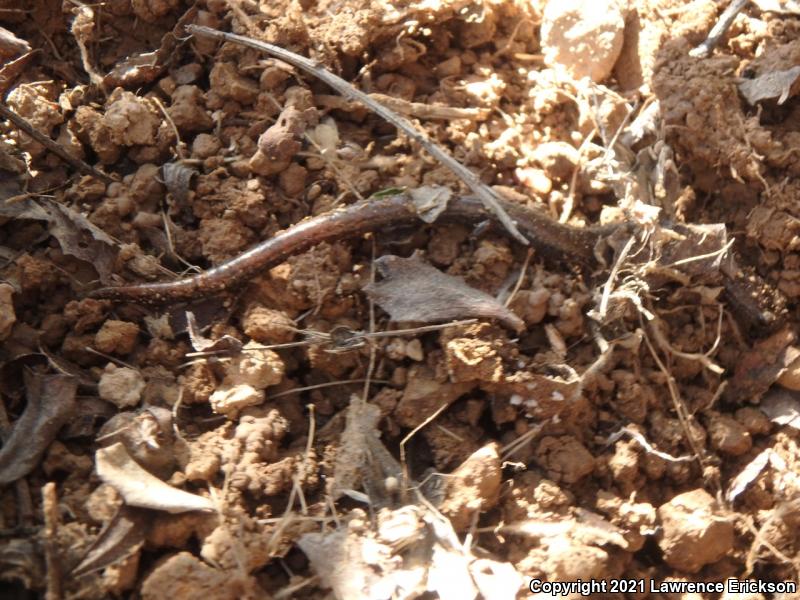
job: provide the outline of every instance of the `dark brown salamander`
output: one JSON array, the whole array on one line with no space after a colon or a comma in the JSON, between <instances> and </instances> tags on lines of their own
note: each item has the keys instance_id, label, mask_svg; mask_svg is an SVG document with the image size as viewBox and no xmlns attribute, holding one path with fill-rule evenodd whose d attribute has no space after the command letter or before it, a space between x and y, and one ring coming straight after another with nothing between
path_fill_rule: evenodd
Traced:
<instances>
[{"instance_id":1,"label":"dark brown salamander","mask_svg":"<svg viewBox=\"0 0 800 600\"><path fill-rule=\"evenodd\" d=\"M156 304L186 301L214 294L244 283L257 274L284 261L287 257L304 251L322 242L333 241L394 227L422 223L411 199L406 193L388 197L368 200L301 221L240 255L203 273L177 281L102 288L89 293L93 298ZM510 202L503 202L502 206L516 223L520 231L536 247L554 257L587 265L595 264L594 249L600 237L611 233L617 226L579 228L559 223L538 212ZM437 223L458 221L468 223L475 223L493 218L476 197L457 197L451 199L446 210L438 217Z\"/></svg>"},{"instance_id":2,"label":"dark brown salamander","mask_svg":"<svg viewBox=\"0 0 800 600\"><path fill-rule=\"evenodd\" d=\"M255 275L282 262L288 257L302 252L320 243L344 239L400 226L419 225L421 221L411 198L404 193L383 198L368 200L301 221L236 257L203 273L177 281L101 288L90 293L92 298L153 304L184 302L215 294L245 283ZM562 224L535 210L508 202L502 202L502 206L531 244L548 256L589 266L596 266L595 248L598 241L614 232L620 225L596 226L581 228ZM776 322L775 315L763 308L734 273L722 272L730 309L747 329L770 327ZM437 218L437 223L448 222L478 223L494 217L486 211L481 201L473 197L458 197L450 199L447 209Z\"/></svg>"}]
</instances>

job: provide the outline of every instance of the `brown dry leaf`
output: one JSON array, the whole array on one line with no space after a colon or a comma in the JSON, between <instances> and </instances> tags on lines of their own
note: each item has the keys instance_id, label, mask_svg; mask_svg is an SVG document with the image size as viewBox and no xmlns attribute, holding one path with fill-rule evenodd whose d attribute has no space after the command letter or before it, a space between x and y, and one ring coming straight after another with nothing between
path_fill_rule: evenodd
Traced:
<instances>
[{"instance_id":1,"label":"brown dry leaf","mask_svg":"<svg viewBox=\"0 0 800 600\"><path fill-rule=\"evenodd\" d=\"M770 460L770 457L773 451L770 447L761 452L746 465L732 481L726 493L726 499L732 503L738 495L740 495L760 474Z\"/></svg>"},{"instance_id":2,"label":"brown dry leaf","mask_svg":"<svg viewBox=\"0 0 800 600\"><path fill-rule=\"evenodd\" d=\"M175 514L196 510L214 510L214 505L210 499L183 491L168 485L144 469L130 457L123 444L118 442L106 448L98 449L95 455L97 473L104 482L114 487L121 495L127 505L165 511Z\"/></svg>"},{"instance_id":3,"label":"brown dry leaf","mask_svg":"<svg viewBox=\"0 0 800 600\"><path fill-rule=\"evenodd\" d=\"M40 197L35 200L29 199L12 204L0 203L0 217L7 217L48 221L51 235L57 239L64 253L74 256L79 259L93 264L102 282L110 285L118 250L116 242L103 231L78 212L51 199Z\"/></svg>"},{"instance_id":4,"label":"brown dry leaf","mask_svg":"<svg viewBox=\"0 0 800 600\"><path fill-rule=\"evenodd\" d=\"M42 456L61 428L73 415L76 404L77 381L73 377L62 375L42 375L25 372L25 382L27 405L22 415L13 426L11 433L0 451L0 485L7 485L27 475L38 465Z\"/></svg>"},{"instance_id":5,"label":"brown dry leaf","mask_svg":"<svg viewBox=\"0 0 800 600\"><path fill-rule=\"evenodd\" d=\"M799 395L795 392L776 388L767 393L760 405L761 410L768 416L771 421L780 425L787 425L795 429L800 429L800 402Z\"/></svg>"},{"instance_id":6,"label":"brown dry leaf","mask_svg":"<svg viewBox=\"0 0 800 600\"><path fill-rule=\"evenodd\" d=\"M796 66L789 69L765 73L753 79L746 79L740 82L738 88L749 104L754 105L760 101L765 100L777 99L777 104L781 105L791 96L796 95L800 86L796 85L800 74L800 66Z\"/></svg>"},{"instance_id":7,"label":"brown dry leaf","mask_svg":"<svg viewBox=\"0 0 800 600\"><path fill-rule=\"evenodd\" d=\"M767 338L756 343L753 349L742 356L724 393L725 399L732 403L750 402L758 400L800 355L800 351L792 346L796 339L796 334L789 328L785 328Z\"/></svg>"},{"instance_id":8,"label":"brown dry leaf","mask_svg":"<svg viewBox=\"0 0 800 600\"><path fill-rule=\"evenodd\" d=\"M681 238L677 240L673 239L663 247L659 265L678 269L682 272L695 276L703 276L718 271L727 255L726 248L728 243L727 234L727 226L723 223L697 225L677 225L670 233L671 238L676 232Z\"/></svg>"},{"instance_id":9,"label":"brown dry leaf","mask_svg":"<svg viewBox=\"0 0 800 600\"><path fill-rule=\"evenodd\" d=\"M103 83L109 89L120 87L127 88L138 87L151 82L163 72L174 56L174 52L182 38L186 38L185 25L194 21L198 11L197 6L192 6L179 19L173 29L162 37L160 46L158 50L151 52L135 54L119 62L115 66L104 78Z\"/></svg>"},{"instance_id":10,"label":"brown dry leaf","mask_svg":"<svg viewBox=\"0 0 800 600\"><path fill-rule=\"evenodd\" d=\"M152 519L152 513L145 509L126 506L121 506L111 519L102 529L79 564L69 573L74 578L106 567L116 563L130 556L139 550L144 543L147 534L148 526Z\"/></svg>"},{"instance_id":11,"label":"brown dry leaf","mask_svg":"<svg viewBox=\"0 0 800 600\"><path fill-rule=\"evenodd\" d=\"M364 487L373 503L380 504L385 493L381 484L389 477L401 477L402 469L380 440L378 425L380 418L380 407L366 403L359 396L353 396L347 412L345 429L342 434L334 468L332 496L337 499L347 492Z\"/></svg>"},{"instance_id":12,"label":"brown dry leaf","mask_svg":"<svg viewBox=\"0 0 800 600\"><path fill-rule=\"evenodd\" d=\"M524 322L516 315L491 296L466 284L462 279L445 274L413 257L403 258L387 254L374 261L384 280L364 286L366 293L396 321L409 321L426 323L447 321L472 317L496 319L517 332L524 330Z\"/></svg>"}]
</instances>

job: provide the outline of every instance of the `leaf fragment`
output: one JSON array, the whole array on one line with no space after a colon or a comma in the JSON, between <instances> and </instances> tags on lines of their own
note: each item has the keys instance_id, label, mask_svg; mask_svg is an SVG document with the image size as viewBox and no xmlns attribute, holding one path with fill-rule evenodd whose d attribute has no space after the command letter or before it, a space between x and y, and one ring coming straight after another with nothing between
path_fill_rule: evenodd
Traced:
<instances>
[{"instance_id":1,"label":"leaf fragment","mask_svg":"<svg viewBox=\"0 0 800 600\"><path fill-rule=\"evenodd\" d=\"M77 381L72 377L64 375L49 375L45 376L26 372L25 381L27 405L22 415L15 423L8 439L0 451L0 486L9 484L25 476L34 469L62 426L73 416L76 406Z\"/></svg>"},{"instance_id":2,"label":"leaf fragment","mask_svg":"<svg viewBox=\"0 0 800 600\"><path fill-rule=\"evenodd\" d=\"M444 273L414 257L404 258L392 255L386 255L375 260L378 270L385 277L382 281L365 286L366 293L396 321L439 322L472 317L496 319L508 327L518 332L524 330L524 322L519 317L488 294L469 286L461 279Z\"/></svg>"},{"instance_id":3,"label":"leaf fragment","mask_svg":"<svg viewBox=\"0 0 800 600\"><path fill-rule=\"evenodd\" d=\"M800 65L784 70L767 72L753 79L746 79L741 81L738 86L740 91L750 105L754 105L763 100L777 99L777 104L782 105L791 96L796 95L800 88L797 84L798 77L800 77Z\"/></svg>"},{"instance_id":4,"label":"leaf fragment","mask_svg":"<svg viewBox=\"0 0 800 600\"><path fill-rule=\"evenodd\" d=\"M214 510L214 505L210 499L172 487L148 472L132 459L122 443L118 442L110 446L97 450L95 460L97 472L101 479L116 489L124 499L126 505L165 511L174 514L196 510Z\"/></svg>"}]
</instances>

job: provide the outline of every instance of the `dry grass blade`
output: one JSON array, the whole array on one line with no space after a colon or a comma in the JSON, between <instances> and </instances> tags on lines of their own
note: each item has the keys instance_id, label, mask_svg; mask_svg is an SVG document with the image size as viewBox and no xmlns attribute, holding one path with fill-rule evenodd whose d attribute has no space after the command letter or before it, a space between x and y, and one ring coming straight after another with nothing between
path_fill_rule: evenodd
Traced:
<instances>
[{"instance_id":1,"label":"dry grass blade","mask_svg":"<svg viewBox=\"0 0 800 600\"><path fill-rule=\"evenodd\" d=\"M423 147L434 157L461 179L481 200L488 211L494 214L515 239L524 245L529 245L528 240L522 235L514 221L500 205L500 199L494 191L483 183L473 172L461 164L445 150L431 141L411 123L357 89L347 82L317 65L314 61L272 44L202 26L190 25L186 29L191 34L214 39L228 41L266 52L316 77L347 98L358 101L393 125L400 129Z\"/></svg>"}]
</instances>

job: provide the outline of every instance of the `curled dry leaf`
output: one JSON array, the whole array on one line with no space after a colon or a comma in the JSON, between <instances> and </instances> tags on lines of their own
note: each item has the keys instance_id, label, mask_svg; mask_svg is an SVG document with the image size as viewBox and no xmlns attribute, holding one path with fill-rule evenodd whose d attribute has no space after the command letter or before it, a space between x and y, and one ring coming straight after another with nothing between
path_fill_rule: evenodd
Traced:
<instances>
[{"instance_id":1,"label":"curled dry leaf","mask_svg":"<svg viewBox=\"0 0 800 600\"><path fill-rule=\"evenodd\" d=\"M760 406L761 410L768 416L771 421L780 425L787 425L795 429L800 429L800 399L798 399L798 394L787 390L777 389L772 389L764 398Z\"/></svg>"},{"instance_id":2,"label":"curled dry leaf","mask_svg":"<svg viewBox=\"0 0 800 600\"><path fill-rule=\"evenodd\" d=\"M198 171L178 162L171 162L163 165L161 169L165 185L175 200L182 203L187 201L192 177L196 175Z\"/></svg>"},{"instance_id":3,"label":"curled dry leaf","mask_svg":"<svg viewBox=\"0 0 800 600\"><path fill-rule=\"evenodd\" d=\"M126 506L121 506L111 519L102 529L79 564L71 571L70 576L77 577L107 567L126 558L139 550L144 543L148 526L152 519L152 514L145 509Z\"/></svg>"},{"instance_id":4,"label":"curled dry leaf","mask_svg":"<svg viewBox=\"0 0 800 600\"><path fill-rule=\"evenodd\" d=\"M491 296L468 285L460 278L445 274L433 267L415 258L404 258L388 255L375 260L377 268L384 277L382 281L365 286L366 293L396 321L439 322L471 317L479 317L495 319L517 332L524 330L524 321Z\"/></svg>"},{"instance_id":5,"label":"curled dry leaf","mask_svg":"<svg viewBox=\"0 0 800 600\"><path fill-rule=\"evenodd\" d=\"M242 351L243 345L241 341L234 337L229 335L225 335L215 341L202 335L193 312L187 310L186 315L187 330L190 338L191 344L195 351L205 353L230 353L234 354Z\"/></svg>"},{"instance_id":6,"label":"curled dry leaf","mask_svg":"<svg viewBox=\"0 0 800 600\"><path fill-rule=\"evenodd\" d=\"M174 514L196 510L214 510L214 506L210 499L183 491L170 486L145 470L130 457L123 444L118 442L108 447L97 450L95 457L97 471L100 478L118 491L127 505L169 512Z\"/></svg>"},{"instance_id":7,"label":"curled dry leaf","mask_svg":"<svg viewBox=\"0 0 800 600\"><path fill-rule=\"evenodd\" d=\"M29 474L38 464L42 456L61 428L73 415L76 405L77 381L72 377L64 375L40 375L25 373L25 381L27 405L22 415L14 424L10 435L0 451L0 485L6 485Z\"/></svg>"},{"instance_id":8,"label":"curled dry leaf","mask_svg":"<svg viewBox=\"0 0 800 600\"><path fill-rule=\"evenodd\" d=\"M35 200L29 199L14 204L0 203L0 217L7 217L48 221L50 232L58 241L64 253L74 256L79 259L93 264L102 282L110 284L118 251L116 242L102 230L76 211L51 199L41 197Z\"/></svg>"},{"instance_id":9,"label":"curled dry leaf","mask_svg":"<svg viewBox=\"0 0 800 600\"><path fill-rule=\"evenodd\" d=\"M781 105L791 96L796 95L800 87L797 83L800 72L800 66L796 66L789 69L765 73L753 79L745 79L739 83L739 89L749 104L754 105L763 100L777 99L777 104Z\"/></svg>"}]
</instances>

